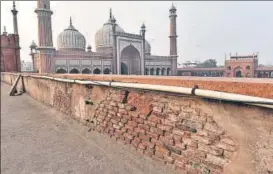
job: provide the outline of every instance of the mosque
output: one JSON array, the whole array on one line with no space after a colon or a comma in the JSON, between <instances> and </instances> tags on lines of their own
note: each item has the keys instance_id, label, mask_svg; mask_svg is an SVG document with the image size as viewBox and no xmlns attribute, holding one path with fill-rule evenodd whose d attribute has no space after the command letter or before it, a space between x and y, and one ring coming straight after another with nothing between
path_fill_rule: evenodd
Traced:
<instances>
[{"instance_id":1,"label":"mosque","mask_svg":"<svg viewBox=\"0 0 273 174\"><path fill-rule=\"evenodd\" d=\"M36 12L38 17L38 46L33 41L30 47L34 70L40 73L71 73L75 74L79 73L86 74L123 74L146 75L176 75L177 69L177 56L176 13L176 8L172 5L169 10L170 26L170 55L166 56L161 56L151 55L151 45L145 40L146 32L146 27L143 23L140 29L140 34L136 34L128 33L118 25L114 16L110 10L109 18L95 34L95 43L96 51L93 51L90 45L86 46L86 40L84 36L73 24L71 18L68 27L57 36L57 49L53 46L51 17L53 13L50 7L50 0L38 0Z\"/></svg>"}]
</instances>

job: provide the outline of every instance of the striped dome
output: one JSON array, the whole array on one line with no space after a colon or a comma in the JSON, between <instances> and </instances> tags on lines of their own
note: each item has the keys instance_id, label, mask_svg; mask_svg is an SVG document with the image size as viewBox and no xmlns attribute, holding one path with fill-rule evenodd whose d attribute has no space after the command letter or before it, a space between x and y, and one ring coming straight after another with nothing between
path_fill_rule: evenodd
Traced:
<instances>
[{"instance_id":1,"label":"striped dome","mask_svg":"<svg viewBox=\"0 0 273 174\"><path fill-rule=\"evenodd\" d=\"M103 25L103 27L99 29L96 33L95 38L95 42L96 48L103 47L112 47L113 45L113 35L112 24L109 18L109 21ZM125 31L116 24L116 32L125 32Z\"/></svg>"},{"instance_id":2,"label":"striped dome","mask_svg":"<svg viewBox=\"0 0 273 174\"><path fill-rule=\"evenodd\" d=\"M145 41L145 54L151 54L151 47L148 41L146 39Z\"/></svg>"},{"instance_id":3,"label":"striped dome","mask_svg":"<svg viewBox=\"0 0 273 174\"><path fill-rule=\"evenodd\" d=\"M85 37L77 30L76 30L72 24L71 18L70 20L70 26L61 33L58 35L57 40L57 45L58 49L72 49L85 51L86 41Z\"/></svg>"}]
</instances>

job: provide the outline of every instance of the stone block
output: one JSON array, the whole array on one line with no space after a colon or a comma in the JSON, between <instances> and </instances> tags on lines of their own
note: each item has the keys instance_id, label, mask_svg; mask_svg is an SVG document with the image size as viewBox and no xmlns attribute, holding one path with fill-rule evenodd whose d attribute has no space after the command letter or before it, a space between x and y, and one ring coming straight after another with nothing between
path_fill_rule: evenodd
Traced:
<instances>
[{"instance_id":1,"label":"stone block","mask_svg":"<svg viewBox=\"0 0 273 174\"><path fill-rule=\"evenodd\" d=\"M127 125L129 125L133 127L137 127L138 123L133 121L128 121Z\"/></svg>"},{"instance_id":2,"label":"stone block","mask_svg":"<svg viewBox=\"0 0 273 174\"><path fill-rule=\"evenodd\" d=\"M138 126L141 130L142 129L146 131L149 131L150 127L149 125L143 124L138 124Z\"/></svg>"},{"instance_id":3,"label":"stone block","mask_svg":"<svg viewBox=\"0 0 273 174\"><path fill-rule=\"evenodd\" d=\"M175 127L175 122L167 119L163 119L165 120L162 120L162 124L170 126Z\"/></svg>"},{"instance_id":4,"label":"stone block","mask_svg":"<svg viewBox=\"0 0 273 174\"><path fill-rule=\"evenodd\" d=\"M175 153L179 155L181 154L181 149L177 147L168 145L165 144L164 147L173 153Z\"/></svg>"},{"instance_id":5,"label":"stone block","mask_svg":"<svg viewBox=\"0 0 273 174\"><path fill-rule=\"evenodd\" d=\"M220 135L224 133L224 132L220 127L215 124L217 123L207 123L204 125L204 129L217 134Z\"/></svg>"},{"instance_id":6,"label":"stone block","mask_svg":"<svg viewBox=\"0 0 273 174\"><path fill-rule=\"evenodd\" d=\"M150 130L150 132L155 133L161 135L163 135L163 130L157 128L151 127Z\"/></svg>"},{"instance_id":7,"label":"stone block","mask_svg":"<svg viewBox=\"0 0 273 174\"><path fill-rule=\"evenodd\" d=\"M141 140L148 141L148 142L152 139L148 136L143 134L144 133L139 133L139 137Z\"/></svg>"},{"instance_id":8,"label":"stone block","mask_svg":"<svg viewBox=\"0 0 273 174\"><path fill-rule=\"evenodd\" d=\"M142 141L142 144L148 148L153 149L155 148L155 144L151 142L146 141Z\"/></svg>"},{"instance_id":9,"label":"stone block","mask_svg":"<svg viewBox=\"0 0 273 174\"><path fill-rule=\"evenodd\" d=\"M220 141L221 143L228 144L228 145L235 146L236 145L234 141L235 140L230 139L232 138L224 137L226 138L222 138Z\"/></svg>"},{"instance_id":10,"label":"stone block","mask_svg":"<svg viewBox=\"0 0 273 174\"><path fill-rule=\"evenodd\" d=\"M216 156L222 156L223 154L223 149L220 149L213 146L209 146L201 143L198 145L198 148L199 150L204 152L209 153Z\"/></svg>"},{"instance_id":11,"label":"stone block","mask_svg":"<svg viewBox=\"0 0 273 174\"><path fill-rule=\"evenodd\" d=\"M158 124L150 121L144 121L144 124L154 127L158 126L156 125Z\"/></svg>"},{"instance_id":12,"label":"stone block","mask_svg":"<svg viewBox=\"0 0 273 174\"><path fill-rule=\"evenodd\" d=\"M220 157L217 157L213 155L209 154L208 154L206 159L204 160L210 163L214 164L218 166L223 167L228 161Z\"/></svg>"},{"instance_id":13,"label":"stone block","mask_svg":"<svg viewBox=\"0 0 273 174\"><path fill-rule=\"evenodd\" d=\"M224 149L224 150L234 152L236 150L235 147L221 142L220 142L216 144L216 147Z\"/></svg>"},{"instance_id":14,"label":"stone block","mask_svg":"<svg viewBox=\"0 0 273 174\"><path fill-rule=\"evenodd\" d=\"M163 112L163 107L161 106L154 106L152 110L155 112Z\"/></svg>"},{"instance_id":15,"label":"stone block","mask_svg":"<svg viewBox=\"0 0 273 174\"><path fill-rule=\"evenodd\" d=\"M200 130L201 129L203 129L203 123L202 122L187 120L183 120L183 123L182 124L188 127Z\"/></svg>"},{"instance_id":16,"label":"stone block","mask_svg":"<svg viewBox=\"0 0 273 174\"><path fill-rule=\"evenodd\" d=\"M153 138L157 140L159 139L159 134L154 133L150 132L146 132L146 135L149 137Z\"/></svg>"},{"instance_id":17,"label":"stone block","mask_svg":"<svg viewBox=\"0 0 273 174\"><path fill-rule=\"evenodd\" d=\"M148 121L153 122L159 124L161 123L161 119L155 116L156 115L150 115L152 116L148 117Z\"/></svg>"},{"instance_id":18,"label":"stone block","mask_svg":"<svg viewBox=\"0 0 273 174\"><path fill-rule=\"evenodd\" d=\"M173 130L173 134L180 136L182 136L183 138L184 132L185 131L175 128Z\"/></svg>"},{"instance_id":19,"label":"stone block","mask_svg":"<svg viewBox=\"0 0 273 174\"><path fill-rule=\"evenodd\" d=\"M183 144L187 144L186 145L191 147L196 148L198 147L198 143L197 140L196 140L189 138L183 138L182 140Z\"/></svg>"},{"instance_id":20,"label":"stone block","mask_svg":"<svg viewBox=\"0 0 273 174\"><path fill-rule=\"evenodd\" d=\"M168 114L166 118L167 119L171 121L172 122L176 122L181 121L181 117L177 116L179 115L173 114Z\"/></svg>"},{"instance_id":21,"label":"stone block","mask_svg":"<svg viewBox=\"0 0 273 174\"><path fill-rule=\"evenodd\" d=\"M172 130L172 126L170 126L162 124L157 124L157 128L158 128L165 131L170 132Z\"/></svg>"},{"instance_id":22,"label":"stone block","mask_svg":"<svg viewBox=\"0 0 273 174\"><path fill-rule=\"evenodd\" d=\"M213 143L213 140L208 137L204 137L196 135L192 135L191 138L198 141L198 142L203 143L207 145L209 145Z\"/></svg>"}]
</instances>

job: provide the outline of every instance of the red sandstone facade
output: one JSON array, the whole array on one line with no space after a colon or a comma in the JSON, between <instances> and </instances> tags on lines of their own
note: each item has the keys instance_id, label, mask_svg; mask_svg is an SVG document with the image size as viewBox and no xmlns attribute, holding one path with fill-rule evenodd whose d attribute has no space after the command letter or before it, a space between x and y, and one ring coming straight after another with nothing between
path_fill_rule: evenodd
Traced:
<instances>
[{"instance_id":1,"label":"red sandstone facade","mask_svg":"<svg viewBox=\"0 0 273 174\"><path fill-rule=\"evenodd\" d=\"M1 72L20 72L21 68L20 61L20 53L19 40L19 36L14 34L11 34L7 35L3 34L2 36L1 34Z\"/></svg>"},{"instance_id":2,"label":"red sandstone facade","mask_svg":"<svg viewBox=\"0 0 273 174\"><path fill-rule=\"evenodd\" d=\"M20 52L19 39L17 23L17 12L18 12L15 8L15 4L13 4L13 9L11 10L13 14L14 32L13 34L7 34L6 30L4 27L4 31L1 35L1 72L20 72L21 70Z\"/></svg>"},{"instance_id":3,"label":"red sandstone facade","mask_svg":"<svg viewBox=\"0 0 273 174\"><path fill-rule=\"evenodd\" d=\"M225 60L225 64L223 67L207 68L186 67L180 68L177 69L177 74L181 76L195 76L216 77L246 77L255 78L253 77L260 78L273 78L273 66L262 66L258 64L258 54L254 54L252 55L248 55L244 56L240 55L232 56L227 60Z\"/></svg>"}]
</instances>

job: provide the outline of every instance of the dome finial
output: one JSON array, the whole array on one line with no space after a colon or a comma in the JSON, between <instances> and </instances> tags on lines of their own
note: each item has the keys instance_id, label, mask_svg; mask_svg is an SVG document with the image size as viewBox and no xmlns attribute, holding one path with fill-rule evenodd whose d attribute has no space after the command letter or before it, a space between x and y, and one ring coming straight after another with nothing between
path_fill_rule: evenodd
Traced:
<instances>
[{"instance_id":1,"label":"dome finial","mask_svg":"<svg viewBox=\"0 0 273 174\"><path fill-rule=\"evenodd\" d=\"M15 5L15 1L13 1L13 7L14 11L16 7Z\"/></svg>"},{"instance_id":2,"label":"dome finial","mask_svg":"<svg viewBox=\"0 0 273 174\"><path fill-rule=\"evenodd\" d=\"M70 26L72 26L72 17L70 15Z\"/></svg>"},{"instance_id":3,"label":"dome finial","mask_svg":"<svg viewBox=\"0 0 273 174\"><path fill-rule=\"evenodd\" d=\"M112 19L112 8L110 8L109 15L109 19Z\"/></svg>"}]
</instances>

